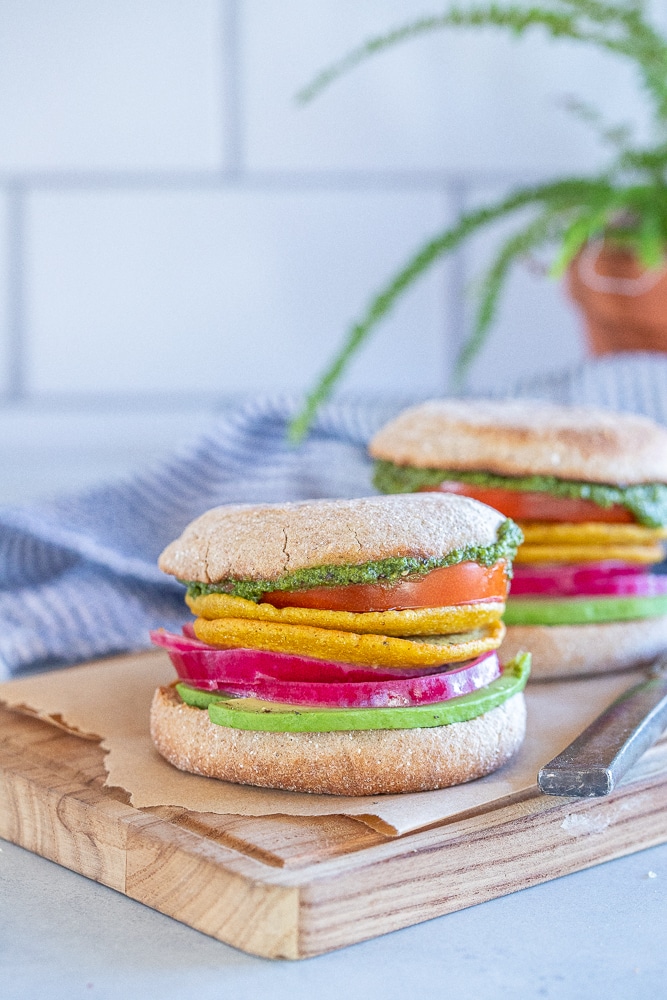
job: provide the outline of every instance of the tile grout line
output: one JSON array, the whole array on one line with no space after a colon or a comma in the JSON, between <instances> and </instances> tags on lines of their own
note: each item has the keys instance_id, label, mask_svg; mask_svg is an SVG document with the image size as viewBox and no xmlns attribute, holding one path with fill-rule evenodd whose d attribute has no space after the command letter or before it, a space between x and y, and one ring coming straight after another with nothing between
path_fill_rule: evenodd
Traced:
<instances>
[{"instance_id":1,"label":"tile grout line","mask_svg":"<svg viewBox=\"0 0 667 1000\"><path fill-rule=\"evenodd\" d=\"M8 189L7 240L8 255L7 286L8 379L4 400L11 403L20 402L26 398L25 309L25 191L21 185L15 184Z\"/></svg>"},{"instance_id":2,"label":"tile grout line","mask_svg":"<svg viewBox=\"0 0 667 1000\"><path fill-rule=\"evenodd\" d=\"M244 137L242 104L242 87L240 67L240 24L241 18L238 0L220 0L221 26L221 48L222 84L221 107L223 131L226 135L226 155L222 158L226 165L225 173L231 179L238 178L244 171Z\"/></svg>"},{"instance_id":3,"label":"tile grout line","mask_svg":"<svg viewBox=\"0 0 667 1000\"><path fill-rule=\"evenodd\" d=\"M444 324L448 329L450 341L448 355L445 362L445 389L451 389L455 362L465 342L466 334L466 321L465 294L467 283L467 273L465 251L460 247L450 255L450 266L446 276L447 296L447 308ZM465 211L469 189L469 184L462 176L451 182L448 187L449 206L452 210L453 221L458 219Z\"/></svg>"},{"instance_id":4,"label":"tile grout line","mask_svg":"<svg viewBox=\"0 0 667 1000\"><path fill-rule=\"evenodd\" d=\"M531 172L483 171L472 174L468 171L408 170L273 170L250 171L244 168L236 172L226 167L219 171L142 171L128 172L98 171L49 171L12 173L0 172L0 190L10 191L20 187L24 192L37 191L59 192L77 190L139 191L144 190L221 190L237 188L248 190L383 190L440 190L443 185L462 184L466 187L539 181L546 175Z\"/></svg>"}]
</instances>

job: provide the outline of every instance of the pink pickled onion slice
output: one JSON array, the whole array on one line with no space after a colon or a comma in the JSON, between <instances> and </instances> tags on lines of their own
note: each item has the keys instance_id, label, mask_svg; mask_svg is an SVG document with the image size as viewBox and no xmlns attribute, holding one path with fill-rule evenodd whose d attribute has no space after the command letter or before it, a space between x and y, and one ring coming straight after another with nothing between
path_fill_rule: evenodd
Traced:
<instances>
[{"instance_id":1,"label":"pink pickled onion slice","mask_svg":"<svg viewBox=\"0 0 667 1000\"><path fill-rule=\"evenodd\" d=\"M373 708L407 706L440 702L473 692L489 684L501 674L497 654L493 652L457 668L430 675L403 679L397 678L358 682L334 682L280 681L269 678L258 679L253 685L224 685L224 693L241 697L255 697L270 701L297 705L345 708Z\"/></svg>"},{"instance_id":2,"label":"pink pickled onion slice","mask_svg":"<svg viewBox=\"0 0 667 1000\"><path fill-rule=\"evenodd\" d=\"M247 649L219 650L199 642L159 631L151 634L152 641L167 648L180 679L198 688L238 697L255 697L271 701L305 706L369 708L418 705L443 701L469 693L488 685L500 675L501 667L495 651L454 667L416 676L406 676L407 670L388 677L384 671L362 670L354 666ZM261 668L283 671L303 668L303 664L288 661L307 661L311 671L310 679L282 679L265 674ZM344 667L345 679L323 680L322 669L337 671ZM229 679L235 675L245 675L246 680ZM217 676L211 677L211 667ZM367 675L360 681L359 674ZM208 666L209 672L201 676Z\"/></svg>"},{"instance_id":3,"label":"pink pickled onion slice","mask_svg":"<svg viewBox=\"0 0 667 1000\"><path fill-rule=\"evenodd\" d=\"M282 681L332 682L362 682L397 678L404 679L442 672L442 666L423 668L383 668L316 659L310 657L243 648L223 649L211 646L198 640L157 629L149 634L153 643L166 648L180 679L195 686L214 691L223 684L253 684L257 678L271 678Z\"/></svg>"},{"instance_id":4,"label":"pink pickled onion slice","mask_svg":"<svg viewBox=\"0 0 667 1000\"><path fill-rule=\"evenodd\" d=\"M511 588L511 597L532 595L553 596L653 596L667 594L667 575L646 572L646 567L616 562L602 562L586 564L546 564L539 566L515 567Z\"/></svg>"}]
</instances>

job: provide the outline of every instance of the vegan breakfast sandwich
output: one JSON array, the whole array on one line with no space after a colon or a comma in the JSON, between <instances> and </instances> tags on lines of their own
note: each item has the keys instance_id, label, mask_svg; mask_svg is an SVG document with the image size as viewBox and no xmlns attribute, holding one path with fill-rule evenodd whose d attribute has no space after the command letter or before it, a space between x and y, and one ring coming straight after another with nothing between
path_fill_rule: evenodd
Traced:
<instances>
[{"instance_id":1,"label":"vegan breakfast sandwich","mask_svg":"<svg viewBox=\"0 0 667 1000\"><path fill-rule=\"evenodd\" d=\"M187 584L186 601L197 618L180 637L160 630L151 634L155 643L168 649L180 680L156 692L151 712L151 733L158 751L177 768L240 783L319 793L357 795L434 789L470 780L497 769L519 748L525 732L524 690L530 657L522 654L501 668L496 651L505 633L502 621L512 560L522 536L514 523L490 508L466 497L428 493L349 500L320 500L278 504L221 506L200 516L160 556L160 568Z\"/></svg>"},{"instance_id":2,"label":"vegan breakfast sandwich","mask_svg":"<svg viewBox=\"0 0 667 1000\"><path fill-rule=\"evenodd\" d=\"M667 525L667 430L647 418L590 407L566 407L533 401L437 400L404 411L377 432L368 449L376 461L374 483L384 493L431 491L468 496L491 505L518 522L526 541L518 550L512 587L504 619L508 627L502 653L511 657L519 648L532 651L532 678L604 672L632 667L656 657L667 645L667 577L650 571L662 558Z\"/></svg>"}]
</instances>

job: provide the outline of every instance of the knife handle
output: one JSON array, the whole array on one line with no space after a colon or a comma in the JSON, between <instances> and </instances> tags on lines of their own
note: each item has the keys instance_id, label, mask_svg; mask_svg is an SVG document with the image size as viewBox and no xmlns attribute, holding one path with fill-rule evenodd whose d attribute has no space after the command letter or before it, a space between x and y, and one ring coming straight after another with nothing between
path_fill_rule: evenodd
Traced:
<instances>
[{"instance_id":1,"label":"knife handle","mask_svg":"<svg viewBox=\"0 0 667 1000\"><path fill-rule=\"evenodd\" d=\"M563 751L541 769L538 774L538 785L544 793L552 795L587 797L603 796L610 793L618 781L639 757L657 740L667 726L667 675L663 669L655 668L653 674L620 696Z\"/></svg>"}]
</instances>

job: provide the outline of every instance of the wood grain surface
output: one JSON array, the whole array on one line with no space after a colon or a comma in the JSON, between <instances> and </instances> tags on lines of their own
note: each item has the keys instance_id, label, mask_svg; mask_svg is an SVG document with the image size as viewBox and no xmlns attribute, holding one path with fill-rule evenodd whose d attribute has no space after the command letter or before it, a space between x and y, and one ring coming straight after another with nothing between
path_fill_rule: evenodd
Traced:
<instances>
[{"instance_id":1,"label":"wood grain surface","mask_svg":"<svg viewBox=\"0 0 667 1000\"><path fill-rule=\"evenodd\" d=\"M576 800L547 797L534 789L522 800L501 808L487 809L399 838L387 838L351 817L221 816L165 807L137 810L122 790L104 788L103 752L95 741L81 739L33 718L0 708L0 833L2 837L121 892L214 937L249 952L267 957L306 958L521 889L667 840L667 742L661 742L645 755L622 786L605 799Z\"/></svg>"}]
</instances>

